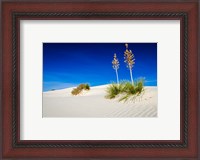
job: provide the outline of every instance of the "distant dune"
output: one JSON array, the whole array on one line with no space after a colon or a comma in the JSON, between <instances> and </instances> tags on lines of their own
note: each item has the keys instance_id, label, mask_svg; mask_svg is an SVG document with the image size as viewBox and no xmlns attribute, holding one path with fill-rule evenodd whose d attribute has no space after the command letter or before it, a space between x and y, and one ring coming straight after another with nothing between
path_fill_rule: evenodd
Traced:
<instances>
[{"instance_id":1,"label":"distant dune","mask_svg":"<svg viewBox=\"0 0 200 160\"><path fill-rule=\"evenodd\" d=\"M135 101L121 102L117 102L119 100L115 99L110 100L105 98L107 85L103 85L101 86L91 87L89 91L83 91L80 95L74 96L71 94L72 88L57 90L53 91L43 92L43 117L80 117L78 118L85 117L101 118L124 117L157 117L157 87L145 87L145 91L143 95L139 96Z\"/></svg>"}]
</instances>

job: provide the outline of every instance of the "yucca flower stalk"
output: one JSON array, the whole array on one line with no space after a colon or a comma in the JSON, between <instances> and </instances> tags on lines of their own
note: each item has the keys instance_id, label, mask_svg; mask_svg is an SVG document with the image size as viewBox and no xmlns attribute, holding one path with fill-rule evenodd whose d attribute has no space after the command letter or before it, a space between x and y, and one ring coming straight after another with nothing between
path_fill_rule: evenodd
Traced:
<instances>
[{"instance_id":1,"label":"yucca flower stalk","mask_svg":"<svg viewBox=\"0 0 200 160\"><path fill-rule=\"evenodd\" d=\"M127 68L129 68L130 72L130 74L132 85L134 85L133 81L132 70L133 67L135 63L135 60L134 55L131 50L128 50L128 44L125 44L126 48L125 52L124 53L124 60L125 58L124 62L127 64Z\"/></svg>"},{"instance_id":2,"label":"yucca flower stalk","mask_svg":"<svg viewBox=\"0 0 200 160\"><path fill-rule=\"evenodd\" d=\"M114 54L114 58L112 62L113 68L114 69L116 73L117 83L119 85L118 70L119 68L119 61L118 61L116 53Z\"/></svg>"}]
</instances>

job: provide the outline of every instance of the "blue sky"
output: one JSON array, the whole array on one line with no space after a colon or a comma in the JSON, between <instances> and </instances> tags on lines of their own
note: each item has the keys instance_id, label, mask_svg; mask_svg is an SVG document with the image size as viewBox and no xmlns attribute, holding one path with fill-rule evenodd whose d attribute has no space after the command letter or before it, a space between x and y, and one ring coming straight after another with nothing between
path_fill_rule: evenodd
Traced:
<instances>
[{"instance_id":1,"label":"blue sky","mask_svg":"<svg viewBox=\"0 0 200 160\"><path fill-rule=\"evenodd\" d=\"M43 43L43 91L46 91L54 89L59 89L77 86L78 84L83 83L88 83L93 86L108 84L112 82L116 82L116 76L115 71L112 67L112 62L114 53L116 53L119 61L120 65L118 72L120 80L130 80L129 70L126 66L124 59L125 43ZM157 43L128 43L129 48L135 56L135 64L132 71L133 75L133 79L137 79L142 77L145 78L145 86L157 86Z\"/></svg>"}]
</instances>

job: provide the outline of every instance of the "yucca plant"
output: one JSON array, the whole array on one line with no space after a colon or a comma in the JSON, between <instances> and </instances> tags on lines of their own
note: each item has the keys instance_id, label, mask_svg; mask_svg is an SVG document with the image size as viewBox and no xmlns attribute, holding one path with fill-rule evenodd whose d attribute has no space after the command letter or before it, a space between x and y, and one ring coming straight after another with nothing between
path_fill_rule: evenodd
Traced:
<instances>
[{"instance_id":1,"label":"yucca plant","mask_svg":"<svg viewBox=\"0 0 200 160\"><path fill-rule=\"evenodd\" d=\"M118 70L119 68L119 62L117 58L116 53L114 54L114 58L112 62L113 68L114 69L116 73L117 83L119 85Z\"/></svg>"},{"instance_id":2,"label":"yucca plant","mask_svg":"<svg viewBox=\"0 0 200 160\"><path fill-rule=\"evenodd\" d=\"M125 58L124 62L127 64L127 68L129 68L130 74L132 85L135 84L133 82L132 69L135 63L135 60L134 55L131 50L128 50L128 44L125 44L126 48L125 52L124 53L124 60Z\"/></svg>"},{"instance_id":3,"label":"yucca plant","mask_svg":"<svg viewBox=\"0 0 200 160\"><path fill-rule=\"evenodd\" d=\"M144 91L144 80L142 79L138 80L137 79L136 84L135 82L133 86L132 83L128 82L125 82L124 85L122 93L123 93L119 100L119 101L123 101L125 102L130 99L133 100Z\"/></svg>"},{"instance_id":4,"label":"yucca plant","mask_svg":"<svg viewBox=\"0 0 200 160\"><path fill-rule=\"evenodd\" d=\"M127 81L121 81L118 86L118 84L114 83L108 86L106 90L107 93L106 98L111 99L116 98L118 95L119 101L123 101L125 102L130 99L131 100L133 100L144 91L144 80L142 79L139 80L138 79L134 85L131 82Z\"/></svg>"},{"instance_id":5,"label":"yucca plant","mask_svg":"<svg viewBox=\"0 0 200 160\"><path fill-rule=\"evenodd\" d=\"M137 81L135 85L136 86L135 89L138 94L142 94L140 93L143 91L144 87L144 81L145 80L141 79Z\"/></svg>"},{"instance_id":6,"label":"yucca plant","mask_svg":"<svg viewBox=\"0 0 200 160\"><path fill-rule=\"evenodd\" d=\"M129 94L135 94L135 89L134 85L131 84L133 83L127 82L124 83L123 91L124 93Z\"/></svg>"},{"instance_id":7,"label":"yucca plant","mask_svg":"<svg viewBox=\"0 0 200 160\"><path fill-rule=\"evenodd\" d=\"M112 99L116 97L121 91L121 86L118 84L112 83L114 84L110 84L107 88L106 90L107 94L105 97L109 99Z\"/></svg>"}]
</instances>

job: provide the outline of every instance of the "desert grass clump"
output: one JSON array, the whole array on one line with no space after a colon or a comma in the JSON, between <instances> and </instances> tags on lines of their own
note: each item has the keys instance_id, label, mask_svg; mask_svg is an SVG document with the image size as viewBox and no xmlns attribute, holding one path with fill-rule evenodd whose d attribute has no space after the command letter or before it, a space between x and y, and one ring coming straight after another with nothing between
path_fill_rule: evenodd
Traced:
<instances>
[{"instance_id":1,"label":"desert grass clump","mask_svg":"<svg viewBox=\"0 0 200 160\"><path fill-rule=\"evenodd\" d=\"M142 79L137 81L136 82L135 87L136 85L135 89L138 94L141 94L144 89L144 80Z\"/></svg>"},{"instance_id":2,"label":"desert grass clump","mask_svg":"<svg viewBox=\"0 0 200 160\"><path fill-rule=\"evenodd\" d=\"M125 102L129 100L135 100L135 98L140 95L141 95L144 90L144 80L142 79L139 80L134 83L134 85L131 85L133 84L129 82L125 82L124 85L122 93L119 99L119 101L123 101Z\"/></svg>"},{"instance_id":3,"label":"desert grass clump","mask_svg":"<svg viewBox=\"0 0 200 160\"><path fill-rule=\"evenodd\" d=\"M86 90L90 90L90 88L89 84L85 84L84 89Z\"/></svg>"},{"instance_id":4,"label":"desert grass clump","mask_svg":"<svg viewBox=\"0 0 200 160\"><path fill-rule=\"evenodd\" d=\"M74 88L71 92L72 95L77 95L81 93L79 92L83 91L78 89L79 88Z\"/></svg>"},{"instance_id":5,"label":"desert grass clump","mask_svg":"<svg viewBox=\"0 0 200 160\"><path fill-rule=\"evenodd\" d=\"M116 97L117 95L121 93L122 87L122 83L119 84L113 83L109 85L106 89L107 95L105 97L108 99L112 99Z\"/></svg>"},{"instance_id":6,"label":"desert grass clump","mask_svg":"<svg viewBox=\"0 0 200 160\"><path fill-rule=\"evenodd\" d=\"M142 79L137 81L136 81L133 86L132 82L127 81L123 81L119 83L121 84L112 84L108 86L106 90L107 94L105 97L108 99L112 99L118 97L119 99L119 101L126 101L130 99L134 99L135 97L140 95L144 90L144 80Z\"/></svg>"},{"instance_id":7,"label":"desert grass clump","mask_svg":"<svg viewBox=\"0 0 200 160\"><path fill-rule=\"evenodd\" d=\"M72 95L76 95L80 94L83 90L90 90L90 88L89 84L80 84L78 87L74 88L71 92Z\"/></svg>"}]
</instances>

